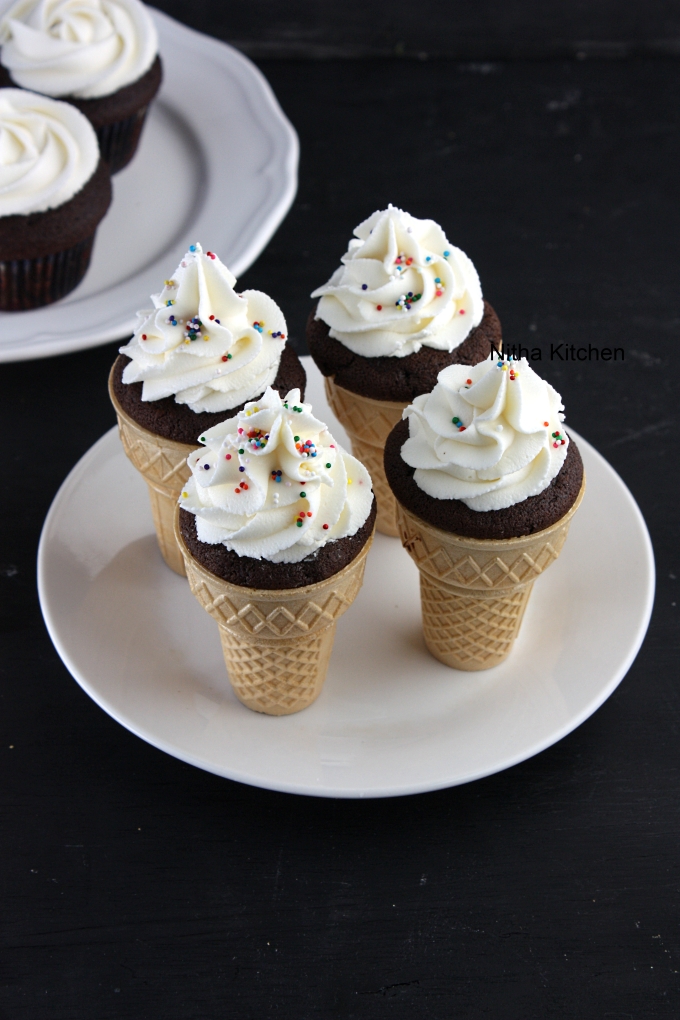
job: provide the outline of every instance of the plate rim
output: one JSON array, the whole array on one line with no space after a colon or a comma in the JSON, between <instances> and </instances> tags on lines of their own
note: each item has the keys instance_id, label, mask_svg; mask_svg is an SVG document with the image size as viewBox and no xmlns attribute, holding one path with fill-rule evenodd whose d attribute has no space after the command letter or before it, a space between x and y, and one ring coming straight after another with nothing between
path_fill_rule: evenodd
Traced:
<instances>
[{"instance_id":1,"label":"plate rim","mask_svg":"<svg viewBox=\"0 0 680 1020\"><path fill-rule=\"evenodd\" d=\"M628 486L604 456L574 430L570 430L577 442L594 456L603 468L614 475L637 523L648 574L642 615L627 655L610 680L582 710L549 735L522 751L512 754L492 767L481 769L466 775L410 784L402 783L397 787L331 788L327 785L315 787L287 781L263 781L235 768L225 769L173 745L142 728L108 701L72 661L60 638L58 628L52 616L46 589L46 567L49 541L47 537L61 504L69 495L72 487L98 456L101 447L111 444L118 429L114 425L88 449L73 467L58 489L46 516L41 533L37 559L37 575L40 606L48 633L63 664L85 693L114 720L141 739L169 755L215 775L248 785L277 792L336 799L371 799L414 795L458 786L502 772L533 757L562 740L595 713L617 688L632 666L647 633L654 603L656 574L652 542L643 515Z\"/></svg>"},{"instance_id":2,"label":"plate rim","mask_svg":"<svg viewBox=\"0 0 680 1020\"><path fill-rule=\"evenodd\" d=\"M225 41L198 31L155 8L148 8L160 31L180 39L191 37L194 46L201 47L218 57L246 89L248 97L265 117L263 121L268 139L276 149L276 174L271 173L272 161L262 167L257 174L276 184L270 207L255 230L248 232L249 241L233 261L232 270L237 278L250 268L269 242L291 207L298 189L299 140L295 129L283 111L267 78L247 56ZM134 308L125 320L121 319L116 324L104 323L87 328L85 332L71 336L68 324L61 325L62 333L44 338L46 330L43 326L35 327L42 339L21 338L5 345L0 341L0 364L33 360L89 349L123 337L134 329L136 316ZM0 321L12 325L14 315L23 316L32 314L28 312L0 313ZM101 300L106 290L83 300Z\"/></svg>"}]
</instances>

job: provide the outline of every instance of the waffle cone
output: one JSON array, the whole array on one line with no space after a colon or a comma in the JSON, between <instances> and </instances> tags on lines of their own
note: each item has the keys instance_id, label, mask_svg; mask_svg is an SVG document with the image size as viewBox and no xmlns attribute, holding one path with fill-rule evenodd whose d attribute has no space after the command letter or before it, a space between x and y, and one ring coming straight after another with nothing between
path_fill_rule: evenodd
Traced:
<instances>
[{"instance_id":1,"label":"waffle cone","mask_svg":"<svg viewBox=\"0 0 680 1020\"><path fill-rule=\"evenodd\" d=\"M396 513L396 502L386 478L384 467L384 448L387 437L392 429L401 419L403 410L409 405L405 402L392 402L365 397L347 390L337 385L332 377L325 377L325 386L327 399L335 415L347 431L351 441L353 455L365 465L371 477L377 502L377 531L396 538L399 534Z\"/></svg>"},{"instance_id":2,"label":"waffle cone","mask_svg":"<svg viewBox=\"0 0 680 1020\"><path fill-rule=\"evenodd\" d=\"M175 508L183 486L190 476L190 470L186 462L189 455L196 447L173 441L157 435L139 425L121 407L115 396L112 383L113 369L109 378L109 394L117 415L120 438L126 455L147 482L155 530L160 550L167 565L179 575L185 576L184 560L176 542L174 531Z\"/></svg>"},{"instance_id":3,"label":"waffle cone","mask_svg":"<svg viewBox=\"0 0 680 1020\"><path fill-rule=\"evenodd\" d=\"M230 681L239 700L251 710L277 716L295 713L309 706L318 696L325 680L333 645L337 620L351 605L362 586L366 557L372 541L372 535L359 554L342 570L324 581L300 588L279 590L252 589L232 584L206 570L191 554L184 543L179 528L179 508L175 517L176 541L185 558L186 572L192 592L202 606L218 623L225 662Z\"/></svg>"},{"instance_id":4,"label":"waffle cone","mask_svg":"<svg viewBox=\"0 0 680 1020\"><path fill-rule=\"evenodd\" d=\"M420 519L397 503L401 542L420 570L421 602L425 642L431 653L445 665L468 671L488 669L504 661L509 654L520 627L535 579L557 559L565 542L571 521L582 499L585 488L585 475L578 497L568 512L552 526L528 536L499 540L467 538L440 530Z\"/></svg>"}]
</instances>

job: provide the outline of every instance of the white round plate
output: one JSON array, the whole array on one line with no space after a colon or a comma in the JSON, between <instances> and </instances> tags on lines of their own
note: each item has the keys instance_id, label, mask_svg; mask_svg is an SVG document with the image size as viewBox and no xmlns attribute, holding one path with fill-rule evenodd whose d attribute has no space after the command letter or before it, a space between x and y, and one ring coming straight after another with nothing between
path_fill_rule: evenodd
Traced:
<instances>
[{"instance_id":1,"label":"white round plate","mask_svg":"<svg viewBox=\"0 0 680 1020\"><path fill-rule=\"evenodd\" d=\"M134 329L136 310L148 307L150 294L156 292L192 242L198 239L206 249L214 249L237 277L246 270L266 245L292 203L297 187L298 139L263 75L249 60L229 45L191 30L157 10L149 9L158 28L164 73L162 88L150 111L138 151L130 165L113 178L113 202L97 233L91 265L82 283L63 300L44 308L24 312L0 313L0 361L23 360L74 351L126 336Z\"/></svg>"},{"instance_id":2,"label":"white round plate","mask_svg":"<svg viewBox=\"0 0 680 1020\"><path fill-rule=\"evenodd\" d=\"M84 690L111 716L146 741L189 763L234 780L274 790L331 797L371 797L401 795L452 786L497 772L540 752L573 730L605 701L629 669L647 630L654 592L654 566L650 540L640 510L618 475L588 443L577 437L587 471L587 491L560 559L536 582L520 634L509 660L488 672L463 673L445 667L429 655L422 639L417 569L397 540L378 535L369 554L364 585L351 609L340 619L328 677L318 701L300 714L276 719L248 711L233 695L225 672L217 626L193 598L187 583L167 569L157 549L145 483L125 457L115 429L103 436L76 465L57 494L44 525L38 560L40 602L47 627L62 660ZM340 441L347 441L326 403L320 373L307 357L308 397Z\"/></svg>"}]
</instances>

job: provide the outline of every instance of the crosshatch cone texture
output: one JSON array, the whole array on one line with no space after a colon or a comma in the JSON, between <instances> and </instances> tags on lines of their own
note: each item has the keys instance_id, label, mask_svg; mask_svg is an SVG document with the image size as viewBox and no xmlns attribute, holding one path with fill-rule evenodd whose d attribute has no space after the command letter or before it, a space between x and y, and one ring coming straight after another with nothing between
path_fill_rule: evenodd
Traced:
<instances>
[{"instance_id":1,"label":"crosshatch cone texture","mask_svg":"<svg viewBox=\"0 0 680 1020\"><path fill-rule=\"evenodd\" d=\"M420 570L423 628L426 645L435 658L449 666L466 671L489 669L507 659L518 633L534 582L558 557L564 545L572 518L580 503L585 489L585 476L579 494L567 514L551 527L527 536L502 540L482 540L463 537L434 528L397 504L398 521L402 543Z\"/></svg>"},{"instance_id":2,"label":"crosshatch cone texture","mask_svg":"<svg viewBox=\"0 0 680 1020\"><path fill-rule=\"evenodd\" d=\"M195 447L158 436L139 425L122 409L116 399L110 377L109 382L109 393L117 415L120 438L126 455L147 482L152 512L159 547L166 564L181 577L186 575L183 556L177 544L174 531L174 521L177 502L183 486L190 476L190 470L186 462L189 455Z\"/></svg>"},{"instance_id":3,"label":"crosshatch cone texture","mask_svg":"<svg viewBox=\"0 0 680 1020\"><path fill-rule=\"evenodd\" d=\"M372 540L372 536L356 558L336 574L321 582L296 589L262 590L234 585L208 571L191 556L180 535L178 511L175 518L176 538L185 558L187 575L192 592L202 606L218 623L227 672L234 691L241 702L252 710L276 716L295 713L309 706L320 694L328 669L337 621L353 602L362 585L366 558Z\"/></svg>"},{"instance_id":4,"label":"crosshatch cone texture","mask_svg":"<svg viewBox=\"0 0 680 1020\"><path fill-rule=\"evenodd\" d=\"M347 431L352 445L352 454L364 464L371 476L377 503L377 530L392 537L398 537L399 533L396 515L396 502L385 476L384 463L384 448L387 437L393 428L401 419L403 410L407 407L407 403L378 400L356 394L337 385L332 377L325 377L325 386L327 399L335 415Z\"/></svg>"}]
</instances>

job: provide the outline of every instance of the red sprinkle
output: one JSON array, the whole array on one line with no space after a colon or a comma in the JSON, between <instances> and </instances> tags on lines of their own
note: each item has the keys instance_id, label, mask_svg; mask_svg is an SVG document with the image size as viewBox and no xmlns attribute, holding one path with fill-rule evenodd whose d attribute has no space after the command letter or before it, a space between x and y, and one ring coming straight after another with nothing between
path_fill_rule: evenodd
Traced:
<instances>
[{"instance_id":1,"label":"red sprinkle","mask_svg":"<svg viewBox=\"0 0 680 1020\"><path fill-rule=\"evenodd\" d=\"M307 517L312 517L312 512L307 512Z\"/></svg>"},{"instance_id":2,"label":"red sprinkle","mask_svg":"<svg viewBox=\"0 0 680 1020\"><path fill-rule=\"evenodd\" d=\"M280 333L280 338L285 340L286 339L285 334Z\"/></svg>"},{"instance_id":3,"label":"red sprinkle","mask_svg":"<svg viewBox=\"0 0 680 1020\"><path fill-rule=\"evenodd\" d=\"M549 426L549 424L546 420L546 422L544 422L544 426L547 427Z\"/></svg>"},{"instance_id":4,"label":"red sprinkle","mask_svg":"<svg viewBox=\"0 0 680 1020\"><path fill-rule=\"evenodd\" d=\"M464 309L460 309L459 312L459 314L463 315L465 314L465 310Z\"/></svg>"},{"instance_id":5,"label":"red sprinkle","mask_svg":"<svg viewBox=\"0 0 680 1020\"><path fill-rule=\"evenodd\" d=\"M232 459L231 458L231 455L229 454L227 454L225 459L228 460Z\"/></svg>"},{"instance_id":6,"label":"red sprinkle","mask_svg":"<svg viewBox=\"0 0 680 1020\"><path fill-rule=\"evenodd\" d=\"M461 426L459 429L459 432L465 431L466 429L466 427L465 426Z\"/></svg>"},{"instance_id":7,"label":"red sprinkle","mask_svg":"<svg viewBox=\"0 0 680 1020\"><path fill-rule=\"evenodd\" d=\"M383 306L381 305L377 305L376 307L378 311L381 311Z\"/></svg>"},{"instance_id":8,"label":"red sprinkle","mask_svg":"<svg viewBox=\"0 0 680 1020\"><path fill-rule=\"evenodd\" d=\"M467 385L471 385L472 384L472 380L471 379L467 379L466 381Z\"/></svg>"},{"instance_id":9,"label":"red sprinkle","mask_svg":"<svg viewBox=\"0 0 680 1020\"><path fill-rule=\"evenodd\" d=\"M214 315L210 315L209 318L211 321L214 320L215 316Z\"/></svg>"},{"instance_id":10,"label":"red sprinkle","mask_svg":"<svg viewBox=\"0 0 680 1020\"><path fill-rule=\"evenodd\" d=\"M228 361L228 357L225 355L226 356L222 356L221 360L224 362L226 362Z\"/></svg>"},{"instance_id":11,"label":"red sprinkle","mask_svg":"<svg viewBox=\"0 0 680 1020\"><path fill-rule=\"evenodd\" d=\"M147 339L147 335L146 334L142 334L141 340L145 340Z\"/></svg>"},{"instance_id":12,"label":"red sprinkle","mask_svg":"<svg viewBox=\"0 0 680 1020\"><path fill-rule=\"evenodd\" d=\"M241 493L241 489L239 488L237 488L234 490L236 494L240 494Z\"/></svg>"},{"instance_id":13,"label":"red sprinkle","mask_svg":"<svg viewBox=\"0 0 680 1020\"><path fill-rule=\"evenodd\" d=\"M328 524L324 524L323 527L324 530L328 530L329 526Z\"/></svg>"}]
</instances>

